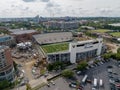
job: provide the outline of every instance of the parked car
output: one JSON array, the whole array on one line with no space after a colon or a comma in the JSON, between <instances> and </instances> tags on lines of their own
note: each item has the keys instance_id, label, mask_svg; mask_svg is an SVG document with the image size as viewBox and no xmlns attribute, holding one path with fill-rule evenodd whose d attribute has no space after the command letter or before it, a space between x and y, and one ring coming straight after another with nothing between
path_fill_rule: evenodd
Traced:
<instances>
[{"instance_id":1,"label":"parked car","mask_svg":"<svg viewBox=\"0 0 120 90\"><path fill-rule=\"evenodd\" d=\"M26 84L25 81L22 81L20 84L20 86L24 86Z\"/></svg>"},{"instance_id":2,"label":"parked car","mask_svg":"<svg viewBox=\"0 0 120 90\"><path fill-rule=\"evenodd\" d=\"M50 87L50 84L48 82L47 86Z\"/></svg>"},{"instance_id":3,"label":"parked car","mask_svg":"<svg viewBox=\"0 0 120 90\"><path fill-rule=\"evenodd\" d=\"M92 88L92 90L96 90L96 88Z\"/></svg>"},{"instance_id":4,"label":"parked car","mask_svg":"<svg viewBox=\"0 0 120 90\"><path fill-rule=\"evenodd\" d=\"M92 81L88 79L87 78L86 82L91 83L92 83Z\"/></svg>"},{"instance_id":5,"label":"parked car","mask_svg":"<svg viewBox=\"0 0 120 90\"><path fill-rule=\"evenodd\" d=\"M77 84L73 82L69 84L70 87L75 88L77 87Z\"/></svg>"},{"instance_id":6,"label":"parked car","mask_svg":"<svg viewBox=\"0 0 120 90\"><path fill-rule=\"evenodd\" d=\"M78 76L79 75L81 74L81 71L78 71L76 72Z\"/></svg>"},{"instance_id":7,"label":"parked car","mask_svg":"<svg viewBox=\"0 0 120 90\"><path fill-rule=\"evenodd\" d=\"M54 81L49 81L54 85L55 85Z\"/></svg>"}]
</instances>

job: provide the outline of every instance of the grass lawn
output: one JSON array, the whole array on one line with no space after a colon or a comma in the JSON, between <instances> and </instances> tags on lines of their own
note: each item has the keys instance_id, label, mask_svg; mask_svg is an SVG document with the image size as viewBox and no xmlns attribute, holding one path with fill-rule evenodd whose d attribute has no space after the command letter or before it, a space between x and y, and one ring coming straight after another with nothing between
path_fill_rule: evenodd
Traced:
<instances>
[{"instance_id":1,"label":"grass lawn","mask_svg":"<svg viewBox=\"0 0 120 90\"><path fill-rule=\"evenodd\" d=\"M105 33L111 30L105 29L98 29L96 30L92 30L89 32L94 32L101 33Z\"/></svg>"},{"instance_id":2,"label":"grass lawn","mask_svg":"<svg viewBox=\"0 0 120 90\"><path fill-rule=\"evenodd\" d=\"M120 32L112 32L114 33L111 33L109 34L115 37L120 37Z\"/></svg>"},{"instance_id":3,"label":"grass lawn","mask_svg":"<svg viewBox=\"0 0 120 90\"><path fill-rule=\"evenodd\" d=\"M41 46L43 50L47 53L51 53L55 52L64 51L69 49L69 43L65 42L66 43L61 43L53 44L45 45Z\"/></svg>"}]
</instances>

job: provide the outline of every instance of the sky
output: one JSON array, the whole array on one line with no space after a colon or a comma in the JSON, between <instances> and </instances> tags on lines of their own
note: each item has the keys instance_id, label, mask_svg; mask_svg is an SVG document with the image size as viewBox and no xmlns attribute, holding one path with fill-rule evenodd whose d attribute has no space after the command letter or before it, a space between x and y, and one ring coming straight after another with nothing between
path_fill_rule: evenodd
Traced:
<instances>
[{"instance_id":1,"label":"sky","mask_svg":"<svg viewBox=\"0 0 120 90\"><path fill-rule=\"evenodd\" d=\"M89 17L100 17L98 16L105 17L103 16L110 17L119 17L120 15L120 0L0 0L0 18L13 17L33 17L37 15L44 17L62 17L66 16Z\"/></svg>"}]
</instances>

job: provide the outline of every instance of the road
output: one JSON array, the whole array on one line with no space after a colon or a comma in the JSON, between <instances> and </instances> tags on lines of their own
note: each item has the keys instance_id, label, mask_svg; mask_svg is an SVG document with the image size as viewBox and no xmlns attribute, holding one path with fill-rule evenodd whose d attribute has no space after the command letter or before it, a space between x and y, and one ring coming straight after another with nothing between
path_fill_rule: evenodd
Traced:
<instances>
[{"instance_id":1,"label":"road","mask_svg":"<svg viewBox=\"0 0 120 90\"><path fill-rule=\"evenodd\" d=\"M46 86L45 86L38 90L76 90L74 89L69 87L69 83L64 80L66 79L60 78L59 78L53 82L55 82L55 85L50 84L50 87Z\"/></svg>"}]
</instances>

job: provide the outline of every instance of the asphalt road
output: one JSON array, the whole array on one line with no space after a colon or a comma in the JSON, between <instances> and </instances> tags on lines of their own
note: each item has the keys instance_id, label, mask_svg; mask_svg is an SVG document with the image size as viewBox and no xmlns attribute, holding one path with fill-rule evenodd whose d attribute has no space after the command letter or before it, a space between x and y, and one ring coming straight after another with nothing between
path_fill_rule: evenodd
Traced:
<instances>
[{"instance_id":1,"label":"asphalt road","mask_svg":"<svg viewBox=\"0 0 120 90\"><path fill-rule=\"evenodd\" d=\"M74 88L70 88L68 83L65 79L61 78L59 78L53 82L55 82L55 84L54 86L51 82L50 87L46 86L45 86L38 90L76 90Z\"/></svg>"}]
</instances>

